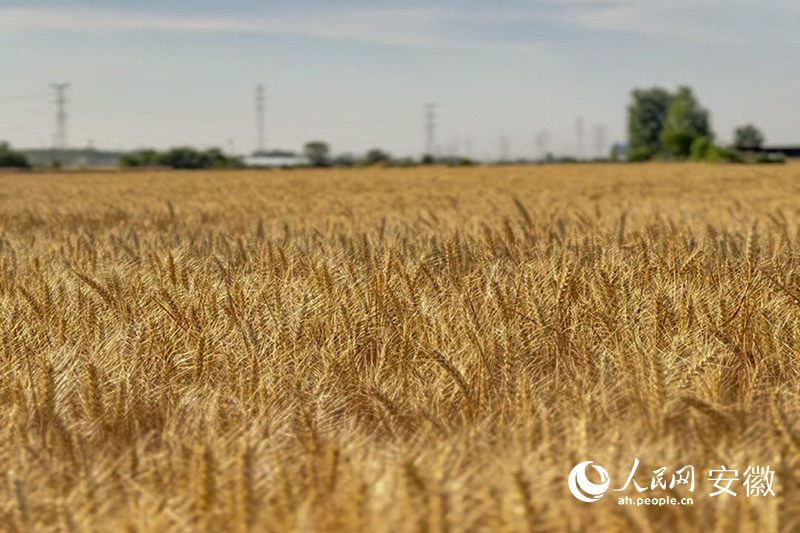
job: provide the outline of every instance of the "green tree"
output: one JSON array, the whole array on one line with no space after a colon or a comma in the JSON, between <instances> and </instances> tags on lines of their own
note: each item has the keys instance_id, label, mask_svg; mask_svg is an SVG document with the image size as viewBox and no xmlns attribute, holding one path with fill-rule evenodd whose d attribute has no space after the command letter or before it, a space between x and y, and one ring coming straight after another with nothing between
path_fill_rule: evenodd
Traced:
<instances>
[{"instance_id":1,"label":"green tree","mask_svg":"<svg viewBox=\"0 0 800 533\"><path fill-rule=\"evenodd\" d=\"M190 147L176 147L163 152L147 149L125 154L120 157L120 164L124 167L168 167L178 169L213 169L240 168L243 164L236 158L227 156L219 148L212 148L204 151L200 151Z\"/></svg>"},{"instance_id":2,"label":"green tree","mask_svg":"<svg viewBox=\"0 0 800 533\"><path fill-rule=\"evenodd\" d=\"M628 128L629 145L628 159L634 161L639 161L651 159L659 153L661 148L661 137L672 97L668 90L658 87L647 89L636 89L631 94L631 101L628 107Z\"/></svg>"},{"instance_id":3,"label":"green tree","mask_svg":"<svg viewBox=\"0 0 800 533\"><path fill-rule=\"evenodd\" d=\"M307 142L304 147L303 152L311 165L319 167L328 165L330 156L330 146L324 141L315 140Z\"/></svg>"},{"instance_id":4,"label":"green tree","mask_svg":"<svg viewBox=\"0 0 800 533\"><path fill-rule=\"evenodd\" d=\"M354 154L346 153L337 156L331 160L331 165L339 167L351 167L357 164L357 158Z\"/></svg>"},{"instance_id":5,"label":"green tree","mask_svg":"<svg viewBox=\"0 0 800 533\"><path fill-rule=\"evenodd\" d=\"M765 136L757 127L751 124L746 124L736 128L734 134L734 145L737 149L744 150L751 150L761 148L765 141Z\"/></svg>"},{"instance_id":6,"label":"green tree","mask_svg":"<svg viewBox=\"0 0 800 533\"><path fill-rule=\"evenodd\" d=\"M151 167L158 166L160 154L156 150L150 149L144 149L122 154L119 159L120 165L125 168L138 167Z\"/></svg>"},{"instance_id":7,"label":"green tree","mask_svg":"<svg viewBox=\"0 0 800 533\"><path fill-rule=\"evenodd\" d=\"M666 118L661 135L661 143L662 151L665 155L676 158L685 158L690 156L693 142L700 137L706 137L710 140L714 140L710 124L709 112L701 106L690 88L686 86L681 86L670 102Z\"/></svg>"},{"instance_id":8,"label":"green tree","mask_svg":"<svg viewBox=\"0 0 800 533\"><path fill-rule=\"evenodd\" d=\"M691 159L697 161L702 161L707 159L709 153L713 146L712 140L705 136L700 136L693 140L690 150Z\"/></svg>"},{"instance_id":9,"label":"green tree","mask_svg":"<svg viewBox=\"0 0 800 533\"><path fill-rule=\"evenodd\" d=\"M381 163L387 163L391 161L391 155L384 151L378 148L373 148L367 152L364 158L364 163L367 165L373 165Z\"/></svg>"},{"instance_id":10,"label":"green tree","mask_svg":"<svg viewBox=\"0 0 800 533\"><path fill-rule=\"evenodd\" d=\"M161 154L157 159L161 165L177 169L201 169L209 167L209 163L205 158L203 153L189 147L175 147Z\"/></svg>"},{"instance_id":11,"label":"green tree","mask_svg":"<svg viewBox=\"0 0 800 533\"><path fill-rule=\"evenodd\" d=\"M20 152L13 150L7 142L0 142L0 168L18 168L27 169L31 167L25 155Z\"/></svg>"},{"instance_id":12,"label":"green tree","mask_svg":"<svg viewBox=\"0 0 800 533\"><path fill-rule=\"evenodd\" d=\"M132 168L140 166L138 159L134 153L125 153L120 156L119 161L119 165L124 168Z\"/></svg>"}]
</instances>

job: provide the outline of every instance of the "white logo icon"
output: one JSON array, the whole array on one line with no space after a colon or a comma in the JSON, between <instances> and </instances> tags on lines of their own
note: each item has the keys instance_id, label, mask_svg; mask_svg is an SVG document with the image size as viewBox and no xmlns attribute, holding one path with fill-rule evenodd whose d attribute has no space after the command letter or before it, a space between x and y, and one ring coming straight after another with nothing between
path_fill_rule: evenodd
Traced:
<instances>
[{"instance_id":1,"label":"white logo icon","mask_svg":"<svg viewBox=\"0 0 800 533\"><path fill-rule=\"evenodd\" d=\"M575 466L570 473L568 482L570 490L575 497L582 501L591 503L600 499L608 488L610 483L609 473L603 467L596 465L593 466L601 476L601 484L595 484L589 481L586 476L586 469L594 461L585 461ZM592 496L588 498L584 493Z\"/></svg>"}]
</instances>

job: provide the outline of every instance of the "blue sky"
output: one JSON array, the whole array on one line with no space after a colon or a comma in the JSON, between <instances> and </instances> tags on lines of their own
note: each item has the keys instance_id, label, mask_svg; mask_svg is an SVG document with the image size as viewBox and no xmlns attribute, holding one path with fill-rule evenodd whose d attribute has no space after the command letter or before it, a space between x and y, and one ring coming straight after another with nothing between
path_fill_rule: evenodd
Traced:
<instances>
[{"instance_id":1,"label":"blue sky","mask_svg":"<svg viewBox=\"0 0 800 533\"><path fill-rule=\"evenodd\" d=\"M510 156L534 156L536 132L549 131L548 149L561 153L578 152L577 118L584 120L583 150L587 155L624 136L625 108L632 87L689 84L712 113L717 135L725 141L737 124L751 121L763 128L773 143L800 142L800 71L796 68L800 42L800 2L793 0L609 0L383 1L140 0L134 3L115 0L0 2L0 136L19 146L40 146L52 143L54 106L49 84L69 80L69 144L121 148L183 144L231 147L241 153L255 147L254 93L257 82L267 88L267 147L296 149L312 137L328 140L336 152L359 152L378 145L398 155L418 155L424 147L423 103L437 102L437 143L442 151L458 150L479 157L498 157L505 137Z\"/></svg>"}]
</instances>

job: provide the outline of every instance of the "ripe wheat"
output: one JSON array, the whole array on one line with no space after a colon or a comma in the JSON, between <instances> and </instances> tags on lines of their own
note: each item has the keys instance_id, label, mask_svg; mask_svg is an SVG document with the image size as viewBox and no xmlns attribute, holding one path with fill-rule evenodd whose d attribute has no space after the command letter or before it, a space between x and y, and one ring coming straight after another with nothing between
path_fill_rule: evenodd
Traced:
<instances>
[{"instance_id":1,"label":"ripe wheat","mask_svg":"<svg viewBox=\"0 0 800 533\"><path fill-rule=\"evenodd\" d=\"M0 529L12 531L288 531L371 532L574 531L705 531L744 527L752 531L790 531L800 518L798 388L800 384L800 169L678 165L578 166L331 171L16 175L0 176ZM625 473L637 456L646 475L661 466L695 465L699 477L695 506L634 509L616 505L612 496L588 505L572 498L565 482L572 465L590 459ZM727 505L702 496L705 468L768 463L777 473L774 500L742 497Z\"/></svg>"}]
</instances>

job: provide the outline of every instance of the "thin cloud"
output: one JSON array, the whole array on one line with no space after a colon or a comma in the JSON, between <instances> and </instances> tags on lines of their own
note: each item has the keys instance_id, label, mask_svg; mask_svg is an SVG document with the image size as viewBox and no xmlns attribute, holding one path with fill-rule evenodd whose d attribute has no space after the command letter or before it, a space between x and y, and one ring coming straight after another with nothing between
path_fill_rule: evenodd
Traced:
<instances>
[{"instance_id":1,"label":"thin cloud","mask_svg":"<svg viewBox=\"0 0 800 533\"><path fill-rule=\"evenodd\" d=\"M220 16L208 14L151 12L128 9L73 7L0 7L0 32L59 31L85 32L150 31L193 34L225 34L281 36L357 42L386 46L513 51L537 51L548 45L558 45L560 31L573 37L577 31L588 35L631 35L639 39L681 44L742 45L754 42L784 45L799 42L795 28L800 19L800 6L792 0L766 0L756 9L746 0L532 0L507 6L501 3L457 9L439 4L423 7L396 8L388 7L354 10L297 11L276 16Z\"/></svg>"},{"instance_id":2,"label":"thin cloud","mask_svg":"<svg viewBox=\"0 0 800 533\"><path fill-rule=\"evenodd\" d=\"M19 8L0 8L0 31L24 32L37 31L107 32L120 31L157 31L179 33L232 34L244 34L304 37L318 39L355 41L371 44L410 47L441 47L512 50L532 49L532 43L501 42L462 38L443 29L453 18L446 10L439 8L397 9L390 8L344 12L340 11L275 17L225 17L205 15L171 14L88 8Z\"/></svg>"},{"instance_id":3,"label":"thin cloud","mask_svg":"<svg viewBox=\"0 0 800 533\"><path fill-rule=\"evenodd\" d=\"M785 40L790 24L793 29L800 19L800 6L792 0L764 0L755 8L750 0L610 0L555 0L566 6L569 20L576 25L591 30L612 33L634 34L641 37L669 41L675 43L689 43L733 46L754 43L788 44L796 39Z\"/></svg>"}]
</instances>

